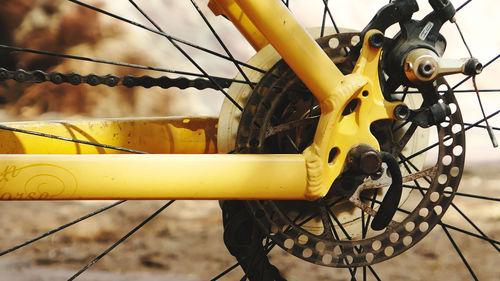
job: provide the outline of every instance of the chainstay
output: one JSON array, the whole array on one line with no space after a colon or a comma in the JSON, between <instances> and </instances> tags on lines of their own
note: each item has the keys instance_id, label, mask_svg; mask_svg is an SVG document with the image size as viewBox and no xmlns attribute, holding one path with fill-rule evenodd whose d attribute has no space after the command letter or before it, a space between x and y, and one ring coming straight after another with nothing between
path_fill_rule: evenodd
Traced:
<instances>
[{"instance_id":1,"label":"chainstay","mask_svg":"<svg viewBox=\"0 0 500 281\"><path fill-rule=\"evenodd\" d=\"M12 71L4 68L0 68L0 81L12 80L21 83L40 83L49 82L55 84L67 83L73 85L87 84L92 86L105 85L109 87L114 87L120 85L130 88L133 87L139 87L150 88L156 86L166 89L176 87L180 89L195 88L199 90L208 89L213 89L228 88L233 80L221 78L212 78L215 83L207 79L198 78L194 79L189 79L184 77L174 78L163 76L156 78L147 75L137 77L132 75L128 75L121 77L111 74L101 76L96 74L82 75L76 72L68 73L53 72L47 73L40 70L32 71L27 71L20 69Z\"/></svg>"}]
</instances>

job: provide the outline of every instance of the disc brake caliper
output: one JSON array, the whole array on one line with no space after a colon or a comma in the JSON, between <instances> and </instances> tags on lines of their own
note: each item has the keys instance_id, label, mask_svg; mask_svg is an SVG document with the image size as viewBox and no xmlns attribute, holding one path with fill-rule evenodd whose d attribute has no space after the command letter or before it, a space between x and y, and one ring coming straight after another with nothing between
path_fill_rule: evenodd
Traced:
<instances>
[{"instance_id":1,"label":"disc brake caliper","mask_svg":"<svg viewBox=\"0 0 500 281\"><path fill-rule=\"evenodd\" d=\"M383 119L395 119L393 111L402 102L390 102L384 99L379 81L379 60L384 38L381 32L375 30L371 30L366 33L360 54L352 74L346 75L338 88L326 99L320 102L321 114L313 143L303 153L306 160L308 178L307 182L306 197L311 200L324 196L329 190L333 182L342 171L348 151L353 147L361 143L367 144L377 151L380 151L380 146L376 138L370 131L370 125L375 121Z\"/></svg>"}]
</instances>

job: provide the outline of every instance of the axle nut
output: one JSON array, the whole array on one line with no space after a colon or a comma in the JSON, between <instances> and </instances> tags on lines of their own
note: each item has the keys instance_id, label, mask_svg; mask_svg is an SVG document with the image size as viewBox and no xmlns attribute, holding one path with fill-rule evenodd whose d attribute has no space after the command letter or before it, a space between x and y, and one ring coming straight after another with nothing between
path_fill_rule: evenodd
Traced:
<instances>
[{"instance_id":1,"label":"axle nut","mask_svg":"<svg viewBox=\"0 0 500 281\"><path fill-rule=\"evenodd\" d=\"M375 151L370 151L363 153L360 158L360 170L367 174L374 174L378 172L381 167L382 162L380 157L378 153Z\"/></svg>"}]
</instances>

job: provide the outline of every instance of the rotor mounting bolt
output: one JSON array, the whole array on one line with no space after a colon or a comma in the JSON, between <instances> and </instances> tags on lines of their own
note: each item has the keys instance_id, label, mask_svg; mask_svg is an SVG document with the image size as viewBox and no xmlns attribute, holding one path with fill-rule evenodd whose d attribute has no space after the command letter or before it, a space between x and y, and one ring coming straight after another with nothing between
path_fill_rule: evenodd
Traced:
<instances>
[{"instance_id":1,"label":"rotor mounting bolt","mask_svg":"<svg viewBox=\"0 0 500 281\"><path fill-rule=\"evenodd\" d=\"M410 115L410 111L407 105L403 104L398 104L394 109L393 113L394 117L398 120L406 120L408 119Z\"/></svg>"},{"instance_id":2,"label":"rotor mounting bolt","mask_svg":"<svg viewBox=\"0 0 500 281\"><path fill-rule=\"evenodd\" d=\"M370 46L374 48L381 48L383 45L384 37L382 33L375 33L371 35L368 40Z\"/></svg>"}]
</instances>

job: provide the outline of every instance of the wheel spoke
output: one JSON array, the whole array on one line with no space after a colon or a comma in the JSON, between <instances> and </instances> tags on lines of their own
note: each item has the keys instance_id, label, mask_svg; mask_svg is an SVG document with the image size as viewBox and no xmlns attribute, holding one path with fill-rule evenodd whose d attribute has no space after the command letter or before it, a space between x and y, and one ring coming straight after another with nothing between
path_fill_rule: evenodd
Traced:
<instances>
[{"instance_id":1,"label":"wheel spoke","mask_svg":"<svg viewBox=\"0 0 500 281\"><path fill-rule=\"evenodd\" d=\"M454 202L449 203L467 222L479 233L486 238L490 239L465 213L459 209ZM405 166L408 172L411 173L411 170L407 167L406 163L408 163L414 170L418 172L419 171L414 164L410 161L405 161ZM415 184L418 190L421 192L422 196L424 196L424 190L420 188L420 184L418 182L414 181ZM500 252L500 248L493 243L489 243L499 252ZM431 180L427 177L423 177L424 180L430 184L431 184ZM400 156L403 160L404 158L404 154L403 156L400 152Z\"/></svg>"},{"instance_id":2,"label":"wheel spoke","mask_svg":"<svg viewBox=\"0 0 500 281\"><path fill-rule=\"evenodd\" d=\"M230 58L215 51L210 50L197 45L178 38L172 36L158 30L153 29L134 21L122 17L104 10L77 0L67 0L83 7L93 10L97 12L114 18L127 23L143 29L156 34L164 37L172 41L180 43L207 53L230 61ZM266 71L242 62L237 62L240 64L253 70L265 73Z\"/></svg>"},{"instance_id":3,"label":"wheel spoke","mask_svg":"<svg viewBox=\"0 0 500 281\"><path fill-rule=\"evenodd\" d=\"M463 254L451 235L450 234L446 227L442 226L442 228L450 242L451 242L454 248L459 255L462 261L466 267L473 278L477 281L478 279L475 274L464 255Z\"/></svg>"},{"instance_id":4,"label":"wheel spoke","mask_svg":"<svg viewBox=\"0 0 500 281\"><path fill-rule=\"evenodd\" d=\"M240 265L238 261L237 263L234 264L222 272L218 275L211 279L209 280L211 281L215 281L221 278L236 268Z\"/></svg>"},{"instance_id":5,"label":"wheel spoke","mask_svg":"<svg viewBox=\"0 0 500 281\"><path fill-rule=\"evenodd\" d=\"M343 226L333 212L329 209L329 214L330 214L334 220L339 226L344 235L346 236L348 240L352 240L352 239ZM377 280L381 280L380 279L373 268L369 265L368 267L370 271L374 276ZM362 251L359 247L354 247L355 250L359 253L363 252ZM373 204L374 198L372 202L372 208L374 203ZM355 271L357 268L356 266ZM368 227L368 224L367 225Z\"/></svg>"},{"instance_id":6,"label":"wheel spoke","mask_svg":"<svg viewBox=\"0 0 500 281\"><path fill-rule=\"evenodd\" d=\"M340 33L340 31L336 23L328 6L328 0L323 0L324 5L326 12L328 15L331 21L336 33Z\"/></svg>"},{"instance_id":7,"label":"wheel spoke","mask_svg":"<svg viewBox=\"0 0 500 281\"><path fill-rule=\"evenodd\" d=\"M456 9L456 13L457 12L459 11L472 1L473 0L468 0L465 2Z\"/></svg>"},{"instance_id":8,"label":"wheel spoke","mask_svg":"<svg viewBox=\"0 0 500 281\"><path fill-rule=\"evenodd\" d=\"M336 240L340 241L340 236L339 236L331 219L332 217L331 215L332 213L328 205L324 201L320 199L318 202L319 210L320 208L321 217L323 224L324 232L322 235L326 235L328 239L332 239L334 237L330 236L332 235L332 233ZM356 270L356 268L347 267L351 276L351 280L355 280ZM347 258L344 258L344 262L348 265L348 261ZM342 229L342 225L338 222L337 223Z\"/></svg>"},{"instance_id":9,"label":"wheel spoke","mask_svg":"<svg viewBox=\"0 0 500 281\"><path fill-rule=\"evenodd\" d=\"M176 200L171 200L168 202L147 218L144 220L125 235L122 237L112 245L91 261L76 273L68 279L68 281L73 280L84 272L97 262L103 257L123 242L129 237L132 235L159 214L165 209L171 205Z\"/></svg>"},{"instance_id":10,"label":"wheel spoke","mask_svg":"<svg viewBox=\"0 0 500 281\"><path fill-rule=\"evenodd\" d=\"M473 93L477 92L473 89L456 89L452 92L454 92L454 94L461 93ZM483 93L500 93L500 89L478 89L478 92ZM416 90L411 90L413 91L408 91L407 94L421 94L421 92ZM444 90L441 90L436 92L440 93L445 93L448 91ZM396 91L395 94L399 94L403 93L403 91Z\"/></svg>"},{"instance_id":11,"label":"wheel spoke","mask_svg":"<svg viewBox=\"0 0 500 281\"><path fill-rule=\"evenodd\" d=\"M8 249L1 252L0 251L0 256L7 254L32 243L46 237L51 235L66 228L96 215L112 208L126 201L127 200L121 200L114 203L95 211L90 213L70 222L60 226L47 232L32 239L26 241L20 244Z\"/></svg>"},{"instance_id":12,"label":"wheel spoke","mask_svg":"<svg viewBox=\"0 0 500 281\"><path fill-rule=\"evenodd\" d=\"M416 152L411 155L406 157L407 160L411 160L411 159L420 155L439 145L439 142L437 142L425 148ZM465 132L475 127L485 121L484 120L482 117L480 120L470 125L465 127L462 132ZM500 113L500 110L497 111L487 116L487 119L490 119ZM443 139L443 142L448 140L452 138L451 137L447 137Z\"/></svg>"},{"instance_id":13,"label":"wheel spoke","mask_svg":"<svg viewBox=\"0 0 500 281\"><path fill-rule=\"evenodd\" d=\"M239 72L245 80L249 86L253 89L253 85L245 73L241 68L237 61L227 47L213 27L198 6L193 0L191 0L192 5L194 6L198 13L202 18L205 23L212 33L218 42L224 50L230 59L230 60L235 66ZM128 0L132 2L134 1L132 0Z\"/></svg>"},{"instance_id":14,"label":"wheel spoke","mask_svg":"<svg viewBox=\"0 0 500 281\"><path fill-rule=\"evenodd\" d=\"M311 117L308 117L304 119L294 120L296 121L291 121L287 123L280 124L276 126L270 127L267 131L264 137L265 138L267 138L278 133L290 130L299 127L306 126L310 126L317 122L319 118L319 116L315 116Z\"/></svg>"},{"instance_id":15,"label":"wheel spoke","mask_svg":"<svg viewBox=\"0 0 500 281\"><path fill-rule=\"evenodd\" d=\"M138 6L134 5L135 8L149 21L157 28L159 33L167 39L186 59L202 73L203 73L204 77L208 78L229 101L241 111L243 111L243 107L236 102L212 77L188 54L187 54L185 50L177 44L177 42L172 39L169 35L165 34L159 26ZM110 13L103 10L89 5L81 2L77 0L67 0L72 2L102 13L111 16L115 18L127 20L116 15ZM126 21L135 25L143 26L139 24L128 20ZM130 2L135 4L133 1Z\"/></svg>"},{"instance_id":16,"label":"wheel spoke","mask_svg":"<svg viewBox=\"0 0 500 281\"><path fill-rule=\"evenodd\" d=\"M76 143L94 146L103 148L132 153L139 154L149 154L148 152L131 149L103 144L98 143L94 142L75 139L64 137L43 133L37 132L16 128L11 127L0 124L0 130L4 130L9 131L26 134L33 135L46 138L55 139L63 141Z\"/></svg>"},{"instance_id":17,"label":"wheel spoke","mask_svg":"<svg viewBox=\"0 0 500 281\"><path fill-rule=\"evenodd\" d=\"M458 192L454 192L455 196L460 196L474 198L484 200L495 201L500 202L500 198L490 197L488 197L480 195L466 193ZM403 184L404 189L405 188L414 189L419 189L418 187L411 185ZM443 191L443 193L448 194L453 194L453 192L449 191ZM424 190L426 191L429 189L421 186L420 189Z\"/></svg>"},{"instance_id":18,"label":"wheel spoke","mask_svg":"<svg viewBox=\"0 0 500 281\"><path fill-rule=\"evenodd\" d=\"M454 90L461 85L473 77L474 76L468 76L462 80L456 84L456 85L452 87L452 90ZM500 57L500 54L497 55L486 63L483 67L483 72L485 68L495 61ZM474 91L475 93L475 90Z\"/></svg>"},{"instance_id":19,"label":"wheel spoke","mask_svg":"<svg viewBox=\"0 0 500 281\"><path fill-rule=\"evenodd\" d=\"M0 44L0 49L6 49L6 50L23 52L56 57L66 58L76 60L93 62L96 63L112 65L126 67L137 69L150 70L159 72L176 74L192 76L197 77L206 77L202 74L200 74L191 72L181 71L142 65L134 64L98 59L91 58L82 56L70 55L60 53L29 49L30 48L24 48L13 46ZM217 80L225 80L233 82L242 83L246 83L246 81L226 78L222 77L214 76L210 77Z\"/></svg>"},{"instance_id":20,"label":"wheel spoke","mask_svg":"<svg viewBox=\"0 0 500 281\"><path fill-rule=\"evenodd\" d=\"M340 238L337 232L329 214L329 209L325 202L322 200L320 200L318 206L320 211L320 215L323 225L324 232L320 235L325 235L326 237L330 239L334 237L335 237L335 239L339 240Z\"/></svg>"},{"instance_id":21,"label":"wheel spoke","mask_svg":"<svg viewBox=\"0 0 500 281\"><path fill-rule=\"evenodd\" d=\"M328 0L326 0L326 3L324 0L324 8L322 18L321 28L320 33L320 37L323 37L324 35L325 26L326 22L326 18L328 6Z\"/></svg>"}]
</instances>

